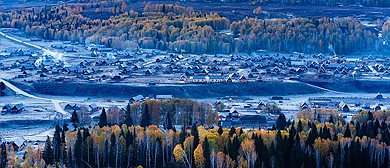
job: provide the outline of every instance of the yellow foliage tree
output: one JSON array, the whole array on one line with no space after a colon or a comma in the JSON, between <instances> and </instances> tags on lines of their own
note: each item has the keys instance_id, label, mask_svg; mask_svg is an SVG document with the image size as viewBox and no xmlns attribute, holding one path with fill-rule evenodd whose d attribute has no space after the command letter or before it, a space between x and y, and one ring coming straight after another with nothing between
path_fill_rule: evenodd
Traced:
<instances>
[{"instance_id":1,"label":"yellow foliage tree","mask_svg":"<svg viewBox=\"0 0 390 168\"><path fill-rule=\"evenodd\" d=\"M201 168L205 167L205 159L203 155L203 149L201 145L200 143L194 151L194 157L195 163L197 168Z\"/></svg>"}]
</instances>

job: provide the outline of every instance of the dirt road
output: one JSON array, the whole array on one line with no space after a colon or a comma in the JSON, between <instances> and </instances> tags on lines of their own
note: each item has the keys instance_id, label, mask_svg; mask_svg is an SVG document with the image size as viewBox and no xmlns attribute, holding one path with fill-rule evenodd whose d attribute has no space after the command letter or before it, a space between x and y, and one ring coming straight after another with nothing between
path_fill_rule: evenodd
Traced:
<instances>
[{"instance_id":1,"label":"dirt road","mask_svg":"<svg viewBox=\"0 0 390 168\"><path fill-rule=\"evenodd\" d=\"M8 88L12 90L17 94L19 94L28 97L32 98L37 99L48 101L50 101L52 102L54 106L56 111L59 113L60 113L65 117L66 117L70 118L70 114L62 109L60 105L58 104L61 102L67 102L65 101L64 101L52 99L40 97L38 97L34 95L32 95L18 88L7 81L5 80L0 78L0 82L3 82Z\"/></svg>"}]
</instances>

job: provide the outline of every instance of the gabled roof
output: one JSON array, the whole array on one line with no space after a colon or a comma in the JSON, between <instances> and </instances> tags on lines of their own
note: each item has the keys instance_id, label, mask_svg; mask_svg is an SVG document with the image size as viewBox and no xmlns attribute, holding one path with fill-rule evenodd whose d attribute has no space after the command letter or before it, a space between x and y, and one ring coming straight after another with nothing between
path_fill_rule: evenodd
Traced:
<instances>
[{"instance_id":1,"label":"gabled roof","mask_svg":"<svg viewBox=\"0 0 390 168\"><path fill-rule=\"evenodd\" d=\"M131 98L131 100L138 101L143 99L145 98L141 95L137 95L137 96Z\"/></svg>"},{"instance_id":2,"label":"gabled roof","mask_svg":"<svg viewBox=\"0 0 390 168\"><path fill-rule=\"evenodd\" d=\"M23 137L20 137L16 139L13 143L19 147L23 146L23 145L26 141L27 140Z\"/></svg>"},{"instance_id":3,"label":"gabled roof","mask_svg":"<svg viewBox=\"0 0 390 168\"><path fill-rule=\"evenodd\" d=\"M94 103L93 103L89 106L92 108L98 108L98 106Z\"/></svg>"},{"instance_id":4,"label":"gabled roof","mask_svg":"<svg viewBox=\"0 0 390 168\"><path fill-rule=\"evenodd\" d=\"M20 110L24 108L24 106L21 102L20 104L16 104L13 108L13 109Z\"/></svg>"},{"instance_id":5,"label":"gabled roof","mask_svg":"<svg viewBox=\"0 0 390 168\"><path fill-rule=\"evenodd\" d=\"M3 109L8 109L8 110L12 108L12 105L10 104L5 104L7 105L3 106Z\"/></svg>"}]
</instances>

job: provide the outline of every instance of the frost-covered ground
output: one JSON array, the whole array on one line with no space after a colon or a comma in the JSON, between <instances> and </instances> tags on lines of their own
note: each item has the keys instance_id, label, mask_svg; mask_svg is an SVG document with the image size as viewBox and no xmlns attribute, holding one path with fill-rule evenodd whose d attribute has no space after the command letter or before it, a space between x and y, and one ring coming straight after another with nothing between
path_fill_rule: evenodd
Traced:
<instances>
[{"instance_id":1,"label":"frost-covered ground","mask_svg":"<svg viewBox=\"0 0 390 168\"><path fill-rule=\"evenodd\" d=\"M60 119L55 110L53 104L48 101L39 100L31 98L26 97L21 95L13 95L11 96L6 96L0 97L0 102L1 107L6 104L11 104L13 105L21 103L24 105L25 109L17 114L12 114L8 113L4 115L0 115L0 132L1 136L7 140L13 140L19 137L24 137L28 140L36 141L37 140L42 140L42 138L36 138L40 135L45 132L54 128L54 126L58 119Z\"/></svg>"}]
</instances>

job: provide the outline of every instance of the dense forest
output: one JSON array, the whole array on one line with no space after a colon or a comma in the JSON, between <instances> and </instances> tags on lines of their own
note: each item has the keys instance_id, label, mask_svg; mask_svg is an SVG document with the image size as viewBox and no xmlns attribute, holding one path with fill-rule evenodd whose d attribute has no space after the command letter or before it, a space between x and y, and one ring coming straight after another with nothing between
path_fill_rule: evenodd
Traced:
<instances>
[{"instance_id":1,"label":"dense forest","mask_svg":"<svg viewBox=\"0 0 390 168\"><path fill-rule=\"evenodd\" d=\"M124 124L120 126L116 125L108 126L103 113L98 125L91 129L87 128L80 128L72 132L57 125L53 139L48 137L44 148L35 149L28 147L23 159L23 164L15 154L14 148L2 143L0 159L2 168L8 165L15 167L43 167L47 166L56 167L175 167L221 168L230 167L250 168L259 167L290 167L305 168L322 167L331 168L335 167L352 168L382 168L389 166L390 125L387 120L390 112L386 111L369 112L363 111L353 117L352 121L348 123L338 120L338 116L327 115L326 121L320 122L314 119L300 119L295 122L286 121L284 114L280 114L272 130L247 129L214 127L206 128L202 126L185 126L180 130L175 130L171 124L165 124L164 129L149 124L148 117L142 116L141 126L129 125ZM304 115L316 115L309 112Z\"/></svg>"},{"instance_id":2,"label":"dense forest","mask_svg":"<svg viewBox=\"0 0 390 168\"><path fill-rule=\"evenodd\" d=\"M222 17L215 13L204 14L196 11L191 7L162 4L147 4L142 13L131 11L125 11L126 3L115 3L111 11L115 14L106 20L88 18L80 14L83 10L94 11L97 16L102 9L104 3L70 4L51 7L21 9L8 13L0 13L0 27L10 27L22 29L29 34L47 39L67 40L85 43L93 43L104 44L108 47L135 50L140 48L149 48L173 51L203 54L204 53L227 53L250 52L260 49L279 51L314 52L346 54L354 52L377 51L382 43L376 33L367 29L358 21L352 18L300 18L288 20L284 19L266 19L248 18L241 21L230 23L229 19ZM383 33L387 38L388 24L384 24ZM231 34L225 31L230 30Z\"/></svg>"}]
</instances>

